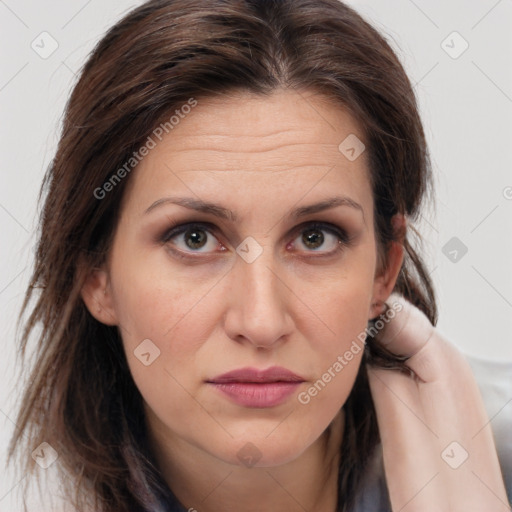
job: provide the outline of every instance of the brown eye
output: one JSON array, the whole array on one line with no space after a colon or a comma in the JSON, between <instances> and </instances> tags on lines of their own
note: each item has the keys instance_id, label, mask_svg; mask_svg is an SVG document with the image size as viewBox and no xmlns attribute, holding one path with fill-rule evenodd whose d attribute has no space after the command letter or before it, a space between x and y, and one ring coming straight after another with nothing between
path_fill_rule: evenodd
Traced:
<instances>
[{"instance_id":1,"label":"brown eye","mask_svg":"<svg viewBox=\"0 0 512 512\"><path fill-rule=\"evenodd\" d=\"M321 230L315 229L309 229L305 231L304 230L302 239L305 246L311 249L316 249L321 246L324 242L324 236Z\"/></svg>"},{"instance_id":2,"label":"brown eye","mask_svg":"<svg viewBox=\"0 0 512 512\"><path fill-rule=\"evenodd\" d=\"M219 247L219 243L212 233L212 227L201 224L188 223L173 228L166 232L161 240L164 243L169 243L182 252L208 253Z\"/></svg>"},{"instance_id":3,"label":"brown eye","mask_svg":"<svg viewBox=\"0 0 512 512\"><path fill-rule=\"evenodd\" d=\"M308 252L318 252L327 255L334 253L350 243L350 239L345 231L333 225L322 223L314 223L301 230L298 237L294 240L294 246L299 249L304 246Z\"/></svg>"},{"instance_id":4,"label":"brown eye","mask_svg":"<svg viewBox=\"0 0 512 512\"><path fill-rule=\"evenodd\" d=\"M195 228L190 229L183 233L183 238L187 246L191 249L197 249L202 247L206 244L207 238L206 232L203 230Z\"/></svg>"}]
</instances>

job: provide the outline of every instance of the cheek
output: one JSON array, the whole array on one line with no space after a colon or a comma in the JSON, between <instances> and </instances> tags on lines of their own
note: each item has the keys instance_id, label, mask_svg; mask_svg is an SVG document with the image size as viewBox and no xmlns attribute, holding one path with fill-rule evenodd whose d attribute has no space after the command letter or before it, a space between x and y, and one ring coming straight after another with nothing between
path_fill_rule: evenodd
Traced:
<instances>
[{"instance_id":1,"label":"cheek","mask_svg":"<svg viewBox=\"0 0 512 512\"><path fill-rule=\"evenodd\" d=\"M203 298L208 290L200 286L192 288L184 286L176 279L165 283L161 277L157 278L153 270L145 275L140 271L131 279L122 282L116 289L118 300L116 305L123 326L121 334L126 355L131 374L136 385L148 406L177 430L182 426L182 418L201 415L205 412L191 396L195 394L195 379L199 376L195 364L198 351L212 333L208 329L211 323L205 315L212 314L211 303Z\"/></svg>"},{"instance_id":2,"label":"cheek","mask_svg":"<svg viewBox=\"0 0 512 512\"><path fill-rule=\"evenodd\" d=\"M298 292L307 304L309 311L308 315L302 319L301 330L305 333L307 338L315 341L319 350L332 359L349 348L353 340L360 339L367 325L372 296L374 280L374 266L375 260L372 256L372 246L365 250L359 251L345 261L346 265L340 265L339 271L330 273L314 284L298 278L296 285Z\"/></svg>"},{"instance_id":3,"label":"cheek","mask_svg":"<svg viewBox=\"0 0 512 512\"><path fill-rule=\"evenodd\" d=\"M194 347L193 340L197 338L189 333L186 339L182 337L181 330L184 325L190 326L190 319L194 317L195 311L207 294L211 283L198 279L191 278L190 272L181 272L171 265L163 249L157 258L150 259L144 252L137 253L132 247L132 257L119 260L114 251L112 261L112 279L114 299L114 305L121 329L124 342L127 347L133 347L144 339L148 338L160 343L165 339L174 338L172 347L159 345L160 350L168 352L169 348L178 353L183 349ZM200 328L201 323L194 323L194 329Z\"/></svg>"},{"instance_id":4,"label":"cheek","mask_svg":"<svg viewBox=\"0 0 512 512\"><path fill-rule=\"evenodd\" d=\"M121 265L114 266L117 260L113 259L113 267L118 271L112 274L112 285L114 292L116 313L119 319L120 331L129 368L136 386L150 407L164 417L185 417L193 412L194 402L185 390L190 388L189 382L193 374L195 354L208 335L205 331L206 322L198 321L197 312L204 312L201 299L207 292L206 286L199 283L192 287L173 276L165 277L166 269L161 266L149 265L134 258L131 262L124 260Z\"/></svg>"},{"instance_id":5,"label":"cheek","mask_svg":"<svg viewBox=\"0 0 512 512\"><path fill-rule=\"evenodd\" d=\"M371 289L367 283L361 282L349 287L345 287L340 291L323 294L319 310L323 321L329 329L322 329L328 335L323 335L318 331L311 329L311 323L304 325L304 329L309 329L307 336L310 341L313 354L310 365L315 377L312 383L297 397L299 403L310 408L310 418L327 418L334 415L345 402L354 384L364 351L365 330L367 326L367 313L369 305Z\"/></svg>"},{"instance_id":6,"label":"cheek","mask_svg":"<svg viewBox=\"0 0 512 512\"><path fill-rule=\"evenodd\" d=\"M303 389L297 397L297 401L304 414L305 421L313 431L320 425L329 423L345 402L353 387L364 352L366 330L368 323L368 314L372 298L374 267L374 259L371 252L372 248L367 249L347 260L344 266L340 265L339 272L332 272L330 276L325 275L314 284L305 278L297 279L294 285L294 290L307 306L303 315L298 316L297 328L308 342L310 354L302 359L314 377L308 386Z\"/></svg>"}]
</instances>

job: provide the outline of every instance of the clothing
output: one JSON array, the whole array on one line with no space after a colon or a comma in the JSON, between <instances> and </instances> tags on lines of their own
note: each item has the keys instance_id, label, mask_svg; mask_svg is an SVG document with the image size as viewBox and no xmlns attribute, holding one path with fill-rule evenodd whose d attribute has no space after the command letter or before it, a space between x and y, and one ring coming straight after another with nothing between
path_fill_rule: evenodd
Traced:
<instances>
[{"instance_id":1,"label":"clothing","mask_svg":"<svg viewBox=\"0 0 512 512\"><path fill-rule=\"evenodd\" d=\"M506 362L489 361L464 354L471 367L478 385L490 420L509 501L512 505L512 361ZM356 500L356 504L351 512L391 512L391 508L386 483L382 455L382 446L378 445ZM188 512L174 499L167 499L158 512Z\"/></svg>"},{"instance_id":2,"label":"clothing","mask_svg":"<svg viewBox=\"0 0 512 512\"><path fill-rule=\"evenodd\" d=\"M480 390L491 425L509 501L512 505L512 361L507 362L491 361L464 354L473 371L474 376ZM385 479L382 455L382 447L379 445L356 503L355 507L352 512L391 512L388 494Z\"/></svg>"}]
</instances>

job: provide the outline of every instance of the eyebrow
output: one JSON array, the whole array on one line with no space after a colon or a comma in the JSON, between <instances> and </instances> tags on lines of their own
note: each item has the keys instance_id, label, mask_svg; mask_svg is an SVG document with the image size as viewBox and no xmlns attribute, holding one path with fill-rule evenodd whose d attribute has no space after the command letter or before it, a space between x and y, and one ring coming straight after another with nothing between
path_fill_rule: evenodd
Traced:
<instances>
[{"instance_id":1,"label":"eyebrow","mask_svg":"<svg viewBox=\"0 0 512 512\"><path fill-rule=\"evenodd\" d=\"M162 205L171 203L200 212L213 215L219 218L233 222L238 222L238 217L236 213L218 204L204 201L199 199L184 197L166 197L158 200L153 203L145 210L144 214L147 214ZM364 217L364 211L362 206L352 199L346 196L335 196L310 205L299 207L292 211L287 216L293 219L297 219L315 213L340 206L347 206L360 211Z\"/></svg>"}]
</instances>

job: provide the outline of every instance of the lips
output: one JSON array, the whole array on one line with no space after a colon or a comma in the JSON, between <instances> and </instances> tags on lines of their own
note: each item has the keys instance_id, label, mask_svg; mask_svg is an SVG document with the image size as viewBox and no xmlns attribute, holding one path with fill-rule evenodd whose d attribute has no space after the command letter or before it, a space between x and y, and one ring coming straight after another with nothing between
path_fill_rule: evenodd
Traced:
<instances>
[{"instance_id":1,"label":"lips","mask_svg":"<svg viewBox=\"0 0 512 512\"><path fill-rule=\"evenodd\" d=\"M206 382L215 383L231 383L235 382L242 383L255 383L290 382L304 382L305 379L282 367L276 366L263 370L248 367L231 371L216 377Z\"/></svg>"},{"instance_id":2,"label":"lips","mask_svg":"<svg viewBox=\"0 0 512 512\"><path fill-rule=\"evenodd\" d=\"M285 402L305 380L291 371L281 367L274 366L265 370L259 370L255 368L243 368L226 373L206 381L225 397L240 406L251 408L265 408L277 406Z\"/></svg>"}]
</instances>

